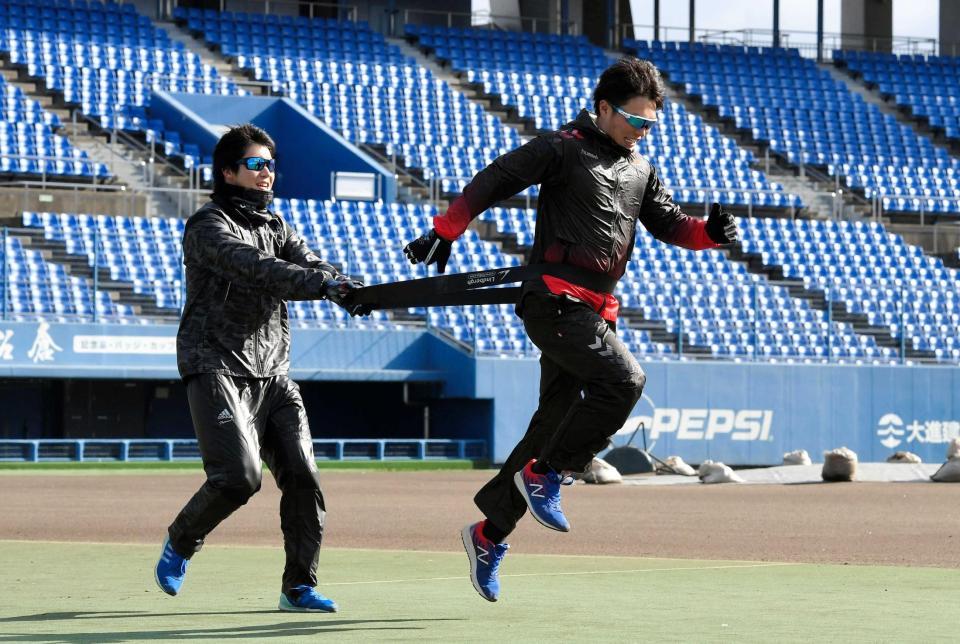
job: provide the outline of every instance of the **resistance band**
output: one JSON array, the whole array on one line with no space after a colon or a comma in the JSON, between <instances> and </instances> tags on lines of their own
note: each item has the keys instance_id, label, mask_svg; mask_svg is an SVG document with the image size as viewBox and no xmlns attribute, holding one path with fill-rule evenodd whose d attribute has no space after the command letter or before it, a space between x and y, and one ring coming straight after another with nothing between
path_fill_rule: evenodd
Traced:
<instances>
[{"instance_id":1,"label":"resistance band","mask_svg":"<svg viewBox=\"0 0 960 644\"><path fill-rule=\"evenodd\" d=\"M536 264L531 265L445 275L364 287L350 294L345 301L346 305L367 304L374 309L516 303L520 298L522 287L501 287L501 285L521 282L551 275L597 292L612 293L618 280L605 275L563 264Z\"/></svg>"}]
</instances>

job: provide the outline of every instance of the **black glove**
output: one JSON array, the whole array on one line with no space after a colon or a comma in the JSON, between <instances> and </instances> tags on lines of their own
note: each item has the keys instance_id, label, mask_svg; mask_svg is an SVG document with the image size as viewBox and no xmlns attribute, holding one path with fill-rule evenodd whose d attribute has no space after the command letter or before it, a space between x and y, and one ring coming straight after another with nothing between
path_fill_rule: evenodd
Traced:
<instances>
[{"instance_id":1,"label":"black glove","mask_svg":"<svg viewBox=\"0 0 960 644\"><path fill-rule=\"evenodd\" d=\"M403 249L406 256L413 264L422 262L428 265L437 262L438 273L444 273L451 251L452 243L444 239L437 234L435 229L431 229L431 231L409 243Z\"/></svg>"},{"instance_id":2,"label":"black glove","mask_svg":"<svg viewBox=\"0 0 960 644\"><path fill-rule=\"evenodd\" d=\"M362 282L344 276L340 276L336 278L331 278L324 281L324 293L327 299L337 305L346 310L352 317L357 315L364 316L369 315L372 309L369 304L351 304L349 301L349 295L365 286Z\"/></svg>"},{"instance_id":3,"label":"black glove","mask_svg":"<svg viewBox=\"0 0 960 644\"><path fill-rule=\"evenodd\" d=\"M722 210L719 203L713 203L709 215L706 225L706 231L711 240L720 245L730 244L739 241L739 235L734 217L731 213Z\"/></svg>"}]
</instances>

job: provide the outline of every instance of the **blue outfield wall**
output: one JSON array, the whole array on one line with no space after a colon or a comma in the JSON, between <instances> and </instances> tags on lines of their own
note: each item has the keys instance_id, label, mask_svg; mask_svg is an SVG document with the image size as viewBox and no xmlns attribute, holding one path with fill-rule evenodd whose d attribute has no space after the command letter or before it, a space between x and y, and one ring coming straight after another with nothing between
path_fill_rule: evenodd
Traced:
<instances>
[{"instance_id":1,"label":"blue outfield wall","mask_svg":"<svg viewBox=\"0 0 960 644\"><path fill-rule=\"evenodd\" d=\"M928 462L943 461L948 441L960 434L960 370L955 366L892 366L792 365L698 362L642 362L648 376L646 392L614 442L622 445L642 422L658 456L677 454L693 464L708 458L734 464L779 464L784 452L804 448L818 461L823 450L846 446L857 452L863 461L880 461L899 449L912 451ZM462 438L487 439L493 459L501 463L522 435L537 403L540 370L536 359L473 358L432 333L424 330L394 331L350 328L329 330L293 330L292 377L305 381L404 382L441 382L438 412L468 428ZM175 325L0 323L0 377L176 379ZM493 418L457 418L457 399L493 400Z\"/></svg>"},{"instance_id":2,"label":"blue outfield wall","mask_svg":"<svg viewBox=\"0 0 960 644\"><path fill-rule=\"evenodd\" d=\"M913 451L927 462L943 462L949 440L960 435L960 369L954 366L904 366L792 365L754 363L642 362L648 377L644 395L613 442L623 446L642 422L654 454L662 458L675 454L694 464L710 458L732 464L781 464L784 452L806 448L815 462L822 459L822 451L846 446L856 451L861 461L881 461L897 450ZM495 399L495 439L492 449L496 461L504 460L515 443L519 440L536 405L539 369L536 360L478 360L475 396ZM633 445L643 446L638 433Z\"/></svg>"},{"instance_id":3,"label":"blue outfield wall","mask_svg":"<svg viewBox=\"0 0 960 644\"><path fill-rule=\"evenodd\" d=\"M158 325L8 323L0 322L0 377L179 379L176 361L176 325ZM470 360L436 337L422 330L390 331L356 328L298 330L292 330L291 376L298 380L441 382L449 377L453 357L459 355L466 365Z\"/></svg>"}]
</instances>

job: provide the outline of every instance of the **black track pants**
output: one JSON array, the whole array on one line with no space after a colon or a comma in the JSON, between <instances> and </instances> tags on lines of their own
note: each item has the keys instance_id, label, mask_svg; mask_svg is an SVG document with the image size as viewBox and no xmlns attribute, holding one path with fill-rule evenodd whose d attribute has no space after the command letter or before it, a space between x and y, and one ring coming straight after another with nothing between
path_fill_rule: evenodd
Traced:
<instances>
[{"instance_id":1,"label":"black track pants","mask_svg":"<svg viewBox=\"0 0 960 644\"><path fill-rule=\"evenodd\" d=\"M198 551L209 533L261 488L261 457L273 474L281 493L280 513L286 560L282 583L283 592L301 584L316 585L316 570L322 537L325 508L313 451L310 430L298 386L285 375L262 379L234 377L210 373L191 377L187 383L187 394L207 480L181 511L169 528L170 541L177 552L188 558Z\"/></svg>"},{"instance_id":2,"label":"black track pants","mask_svg":"<svg viewBox=\"0 0 960 644\"><path fill-rule=\"evenodd\" d=\"M645 382L645 376L639 364L606 321L584 304L568 298L538 293L525 295L523 306L523 320L528 336L542 351L539 405L531 420L527 431L496 475L475 496L475 504L492 523L506 532L512 531L526 510L526 503L514 484L513 477L532 457L542 460L558 471L582 472L597 453L605 448L610 437L620 429L641 395Z\"/></svg>"}]
</instances>

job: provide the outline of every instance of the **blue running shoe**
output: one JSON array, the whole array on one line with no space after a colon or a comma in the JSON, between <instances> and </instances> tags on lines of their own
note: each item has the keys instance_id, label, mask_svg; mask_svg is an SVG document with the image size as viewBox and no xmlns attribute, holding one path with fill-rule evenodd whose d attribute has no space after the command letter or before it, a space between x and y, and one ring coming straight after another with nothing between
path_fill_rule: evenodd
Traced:
<instances>
[{"instance_id":1,"label":"blue running shoe","mask_svg":"<svg viewBox=\"0 0 960 644\"><path fill-rule=\"evenodd\" d=\"M167 594L173 596L177 595L183 582L189 560L179 555L173 548L168 536L164 542L161 554L155 568L155 580L158 586Z\"/></svg>"},{"instance_id":2,"label":"blue running shoe","mask_svg":"<svg viewBox=\"0 0 960 644\"><path fill-rule=\"evenodd\" d=\"M278 609L283 611L296 612L314 612L335 613L338 609L337 604L332 600L323 596L308 584L295 587L286 593L281 593Z\"/></svg>"},{"instance_id":3,"label":"blue running shoe","mask_svg":"<svg viewBox=\"0 0 960 644\"><path fill-rule=\"evenodd\" d=\"M497 601L500 588L498 574L500 565L509 547L508 544L496 544L482 534L483 521L462 528L461 534L462 540L470 562L470 573L472 584L481 596L491 602Z\"/></svg>"},{"instance_id":4,"label":"blue running shoe","mask_svg":"<svg viewBox=\"0 0 960 644\"><path fill-rule=\"evenodd\" d=\"M515 474L514 479L516 485L523 496L534 518L544 526L557 531L567 532L571 529L569 523L564 515L560 505L560 487L563 477L552 470L543 475L533 472L532 466L536 459L532 459L524 468Z\"/></svg>"}]
</instances>

